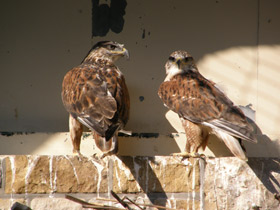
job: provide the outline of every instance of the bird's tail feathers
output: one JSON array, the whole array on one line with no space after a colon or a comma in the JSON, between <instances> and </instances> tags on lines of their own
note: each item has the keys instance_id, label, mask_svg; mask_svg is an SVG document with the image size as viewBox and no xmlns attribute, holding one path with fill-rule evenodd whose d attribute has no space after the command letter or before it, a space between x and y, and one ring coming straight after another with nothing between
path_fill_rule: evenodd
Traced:
<instances>
[{"instance_id":1,"label":"bird's tail feathers","mask_svg":"<svg viewBox=\"0 0 280 210\"><path fill-rule=\"evenodd\" d=\"M115 125L111 125L107 130L105 133L105 137L106 141L108 141L115 135L118 130L120 126L119 124L113 124Z\"/></svg>"},{"instance_id":2,"label":"bird's tail feathers","mask_svg":"<svg viewBox=\"0 0 280 210\"><path fill-rule=\"evenodd\" d=\"M108 127L104 121L102 122L96 122L90 118L88 117L78 117L77 119L83 124L93 131L93 132L97 132L100 136L105 137L106 141L109 141L115 134L119 128L121 126L118 124L114 124Z\"/></svg>"},{"instance_id":3,"label":"bird's tail feathers","mask_svg":"<svg viewBox=\"0 0 280 210\"><path fill-rule=\"evenodd\" d=\"M116 154L118 151L118 143L117 134L112 137L111 139L107 140L106 139L106 138L99 135L95 132L93 132L93 136L95 141L96 146L104 153L108 155L111 154Z\"/></svg>"},{"instance_id":4,"label":"bird's tail feathers","mask_svg":"<svg viewBox=\"0 0 280 210\"><path fill-rule=\"evenodd\" d=\"M212 128L214 126L218 128L222 129L232 135L236 137L250 142L257 143L257 141L256 136L255 136L253 127L250 126L252 125L249 125L242 127L239 126L221 119L215 119L217 120L212 120L210 124L212 124Z\"/></svg>"},{"instance_id":5,"label":"bird's tail feathers","mask_svg":"<svg viewBox=\"0 0 280 210\"><path fill-rule=\"evenodd\" d=\"M129 136L132 136L132 131L129 131L121 129L120 128L119 133L122 133Z\"/></svg>"},{"instance_id":6,"label":"bird's tail feathers","mask_svg":"<svg viewBox=\"0 0 280 210\"><path fill-rule=\"evenodd\" d=\"M97 132L98 133L103 136L105 136L105 133L103 128L97 123L89 117L77 117L78 120L84 125L90 129Z\"/></svg>"},{"instance_id":7,"label":"bird's tail feathers","mask_svg":"<svg viewBox=\"0 0 280 210\"><path fill-rule=\"evenodd\" d=\"M219 138L223 140L226 145L235 156L242 160L246 161L249 159L246 156L244 151L243 150L241 145L238 140L234 137L230 135L225 132L216 130L215 133Z\"/></svg>"}]
</instances>

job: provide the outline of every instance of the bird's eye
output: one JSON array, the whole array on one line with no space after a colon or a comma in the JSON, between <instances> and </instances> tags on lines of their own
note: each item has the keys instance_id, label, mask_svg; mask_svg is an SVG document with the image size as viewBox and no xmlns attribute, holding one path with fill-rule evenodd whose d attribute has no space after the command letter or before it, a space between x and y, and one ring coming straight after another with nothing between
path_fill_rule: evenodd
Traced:
<instances>
[{"instance_id":1,"label":"bird's eye","mask_svg":"<svg viewBox=\"0 0 280 210\"><path fill-rule=\"evenodd\" d=\"M109 49L111 50L115 50L116 46L114 45L109 45Z\"/></svg>"},{"instance_id":2,"label":"bird's eye","mask_svg":"<svg viewBox=\"0 0 280 210\"><path fill-rule=\"evenodd\" d=\"M185 62L193 61L192 60L194 59L191 57L186 57L184 58Z\"/></svg>"},{"instance_id":3,"label":"bird's eye","mask_svg":"<svg viewBox=\"0 0 280 210\"><path fill-rule=\"evenodd\" d=\"M171 56L169 58L170 61L174 62L175 60L175 58Z\"/></svg>"}]
</instances>

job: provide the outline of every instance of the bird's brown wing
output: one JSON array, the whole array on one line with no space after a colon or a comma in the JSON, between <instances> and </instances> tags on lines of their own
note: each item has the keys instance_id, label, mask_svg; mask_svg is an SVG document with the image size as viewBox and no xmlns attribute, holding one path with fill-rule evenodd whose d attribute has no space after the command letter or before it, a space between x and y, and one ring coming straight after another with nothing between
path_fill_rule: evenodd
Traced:
<instances>
[{"instance_id":1,"label":"bird's brown wing","mask_svg":"<svg viewBox=\"0 0 280 210\"><path fill-rule=\"evenodd\" d=\"M113 96L115 100L117 105L117 109L114 116L111 121L112 121L114 125L117 125L119 129L122 129L126 124L129 118L130 104L130 99L128 90L126 85L124 76L121 73L121 72L112 66L108 67L111 69L110 71L105 71L104 74L104 78L105 76L108 85L108 89L111 93ZM110 135L109 133L111 132L107 131L108 135ZM116 69L113 71L111 71L112 69Z\"/></svg>"},{"instance_id":2,"label":"bird's brown wing","mask_svg":"<svg viewBox=\"0 0 280 210\"><path fill-rule=\"evenodd\" d=\"M67 110L73 117L77 119L89 128L96 131L100 135L104 138L109 130L111 134L110 129L115 131L119 126L115 117L117 111L118 103L114 97L116 92L117 83L115 82L116 78L111 74L110 84L107 79L102 72L108 70L108 67L103 67L91 65L82 64L67 73L64 78L62 90L62 98L64 105ZM115 66L111 66L111 72L115 72L114 71Z\"/></svg>"},{"instance_id":3,"label":"bird's brown wing","mask_svg":"<svg viewBox=\"0 0 280 210\"><path fill-rule=\"evenodd\" d=\"M121 76L117 78L117 89L115 97L116 100L118 105L118 118L122 125L121 128L126 124L129 118L130 110L130 99L128 89L125 82L125 79L122 74Z\"/></svg>"},{"instance_id":4,"label":"bird's brown wing","mask_svg":"<svg viewBox=\"0 0 280 210\"><path fill-rule=\"evenodd\" d=\"M209 81L199 74L195 74L188 75L177 75L170 81L163 82L160 86L158 93L160 97L168 108L179 114L179 116L196 123L205 124L211 127L216 127L225 131L232 135L248 141L256 142L256 138L253 134L253 128L247 121L242 111L238 108L225 96L223 92L218 89L213 82Z\"/></svg>"}]
</instances>

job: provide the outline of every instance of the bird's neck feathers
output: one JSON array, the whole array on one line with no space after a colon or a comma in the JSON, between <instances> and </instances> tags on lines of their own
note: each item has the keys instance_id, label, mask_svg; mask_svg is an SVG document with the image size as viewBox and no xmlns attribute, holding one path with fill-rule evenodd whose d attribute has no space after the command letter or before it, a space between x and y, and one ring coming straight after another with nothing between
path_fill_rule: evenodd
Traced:
<instances>
[{"instance_id":1,"label":"bird's neck feathers","mask_svg":"<svg viewBox=\"0 0 280 210\"><path fill-rule=\"evenodd\" d=\"M108 64L112 64L114 63L114 59L113 61L112 57L104 55L104 54L99 51L93 51L89 52L87 56L86 56L82 62L83 63L97 63Z\"/></svg>"},{"instance_id":2,"label":"bird's neck feathers","mask_svg":"<svg viewBox=\"0 0 280 210\"><path fill-rule=\"evenodd\" d=\"M182 69L178 68L178 66L174 65L173 64L170 68L166 69L166 73L167 75L164 81L169 81L175 76L181 74L195 73L199 73L197 68L196 65L192 65L187 67L188 68Z\"/></svg>"},{"instance_id":3,"label":"bird's neck feathers","mask_svg":"<svg viewBox=\"0 0 280 210\"><path fill-rule=\"evenodd\" d=\"M172 65L171 67L166 69L166 73L167 75L164 81L170 81L175 75L182 74L184 71L178 68L178 66Z\"/></svg>"}]
</instances>

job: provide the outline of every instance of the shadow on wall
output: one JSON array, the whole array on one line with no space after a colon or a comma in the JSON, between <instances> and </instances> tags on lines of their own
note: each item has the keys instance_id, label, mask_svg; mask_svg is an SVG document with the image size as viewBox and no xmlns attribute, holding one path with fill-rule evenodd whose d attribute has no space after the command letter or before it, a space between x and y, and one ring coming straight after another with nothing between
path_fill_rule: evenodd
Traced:
<instances>
[{"instance_id":1,"label":"shadow on wall","mask_svg":"<svg viewBox=\"0 0 280 210\"><path fill-rule=\"evenodd\" d=\"M110 29L115 33L119 33L123 30L124 22L125 22L123 17L125 14L125 9L127 4L126 0L111 0L110 2L110 6L106 4L100 4L99 6L99 0L92 0L92 37L97 36L106 36Z\"/></svg>"},{"instance_id":2,"label":"shadow on wall","mask_svg":"<svg viewBox=\"0 0 280 210\"><path fill-rule=\"evenodd\" d=\"M279 140L273 141L266 135L262 133L261 129L260 129L256 123L249 118L247 118L248 122L254 127L254 133L256 134L258 142L255 144L250 143L245 141L243 141L246 149L247 155L250 157L279 157L280 153L280 145Z\"/></svg>"},{"instance_id":3,"label":"shadow on wall","mask_svg":"<svg viewBox=\"0 0 280 210\"><path fill-rule=\"evenodd\" d=\"M151 167L150 162L151 160L151 163L157 165L157 163L154 159L153 157L145 158L144 162L143 159L137 157L125 158L124 158L120 156L118 158L128 167L131 173L141 188L142 191L146 194L150 201L152 203L155 205L159 205L166 206L168 197L167 196L161 184L154 171ZM135 163L137 166L139 167L135 167Z\"/></svg>"},{"instance_id":4,"label":"shadow on wall","mask_svg":"<svg viewBox=\"0 0 280 210\"><path fill-rule=\"evenodd\" d=\"M126 156L167 156L175 152L180 152L180 148L178 145L178 139L176 142L174 135L166 135L160 135L157 133L151 134L153 133L132 133L132 135L130 136L119 134L119 155ZM175 136L179 136L179 134L176 134Z\"/></svg>"},{"instance_id":5,"label":"shadow on wall","mask_svg":"<svg viewBox=\"0 0 280 210\"><path fill-rule=\"evenodd\" d=\"M280 151L280 145L277 141L273 141L267 136L262 134L261 130L260 129L252 120L248 119L248 120L254 127L256 135L257 133L258 143L250 146L250 151L256 152L262 154L267 157L277 157L275 158L270 158L261 160L261 161L254 158L248 158L248 164L253 171L266 188L270 192L275 195L275 198L279 197L280 193L280 180L275 179L275 173L280 174L280 161L279 157Z\"/></svg>"},{"instance_id":6,"label":"shadow on wall","mask_svg":"<svg viewBox=\"0 0 280 210\"><path fill-rule=\"evenodd\" d=\"M273 194L274 194L276 199L280 194L280 180L275 179L275 173L280 174L280 159L278 158L274 158L264 159L262 160L253 158L249 158L248 160L248 164L253 171L266 188L267 190Z\"/></svg>"}]
</instances>

